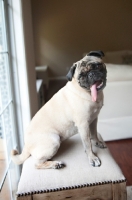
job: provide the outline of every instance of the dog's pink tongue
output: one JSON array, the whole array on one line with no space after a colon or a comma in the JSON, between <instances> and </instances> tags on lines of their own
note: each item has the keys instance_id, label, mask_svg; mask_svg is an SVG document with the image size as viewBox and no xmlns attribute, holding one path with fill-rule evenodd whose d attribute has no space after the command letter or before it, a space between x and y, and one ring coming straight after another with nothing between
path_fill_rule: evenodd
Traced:
<instances>
[{"instance_id":1,"label":"dog's pink tongue","mask_svg":"<svg viewBox=\"0 0 132 200\"><path fill-rule=\"evenodd\" d=\"M97 88L97 83L93 84L95 85L92 85L90 89L91 89L91 94L93 103L94 102L96 102L97 98L97 91L96 86Z\"/></svg>"}]
</instances>

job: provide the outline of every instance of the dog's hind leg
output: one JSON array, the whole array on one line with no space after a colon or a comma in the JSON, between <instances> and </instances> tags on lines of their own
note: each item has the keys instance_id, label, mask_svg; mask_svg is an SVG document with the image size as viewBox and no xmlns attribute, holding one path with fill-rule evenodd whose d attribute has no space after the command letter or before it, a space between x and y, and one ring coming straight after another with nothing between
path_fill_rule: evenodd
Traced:
<instances>
[{"instance_id":1,"label":"dog's hind leg","mask_svg":"<svg viewBox=\"0 0 132 200\"><path fill-rule=\"evenodd\" d=\"M63 162L59 161L50 161L38 160L36 164L35 165L36 168L39 169L59 169L65 167L65 164Z\"/></svg>"},{"instance_id":2,"label":"dog's hind leg","mask_svg":"<svg viewBox=\"0 0 132 200\"><path fill-rule=\"evenodd\" d=\"M50 134L50 138L49 136L45 137L48 139L46 141L45 138L41 136L41 140L37 146L32 149L31 154L35 160L35 167L38 169L59 169L64 167L65 166L63 162L59 161L52 161L50 160L57 152L60 146L60 137L58 135L54 134Z\"/></svg>"},{"instance_id":3,"label":"dog's hind leg","mask_svg":"<svg viewBox=\"0 0 132 200\"><path fill-rule=\"evenodd\" d=\"M54 147L46 149L45 150L43 146L43 151L42 149L39 145L39 148L38 150L37 148L37 153L39 150L40 148L41 154L41 156L39 156L39 159L36 159L38 157L33 154L34 159L35 157L35 167L38 169L59 169L64 167L66 165L63 162L59 161L54 161L50 160L56 153L59 147L54 145Z\"/></svg>"}]
</instances>

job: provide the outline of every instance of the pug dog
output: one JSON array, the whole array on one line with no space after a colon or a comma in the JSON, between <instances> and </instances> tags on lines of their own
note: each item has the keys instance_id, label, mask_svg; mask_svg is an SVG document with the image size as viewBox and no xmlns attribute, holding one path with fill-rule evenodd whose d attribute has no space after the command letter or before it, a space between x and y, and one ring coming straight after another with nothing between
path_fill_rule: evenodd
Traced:
<instances>
[{"instance_id":1,"label":"pug dog","mask_svg":"<svg viewBox=\"0 0 132 200\"><path fill-rule=\"evenodd\" d=\"M99 167L101 163L100 159L92 152L91 136L94 141L96 146L101 148L105 148L105 144L98 139L97 132L97 127L98 115L103 105L103 90L106 85L106 80L107 72L105 64L103 62L102 58L105 54L101 51L91 51L82 59L78 62L74 63L67 75L68 83L54 95L36 114L31 121L27 130L25 134L25 144L22 152L19 156L17 150L12 150L11 155L13 161L17 164L22 164L30 155L34 158L35 162L35 167L38 169L47 169L51 168L56 169L60 169L66 165L61 161L51 161L52 157L56 154L62 142L75 134L79 133L86 153L90 164L95 167Z\"/></svg>"}]
</instances>

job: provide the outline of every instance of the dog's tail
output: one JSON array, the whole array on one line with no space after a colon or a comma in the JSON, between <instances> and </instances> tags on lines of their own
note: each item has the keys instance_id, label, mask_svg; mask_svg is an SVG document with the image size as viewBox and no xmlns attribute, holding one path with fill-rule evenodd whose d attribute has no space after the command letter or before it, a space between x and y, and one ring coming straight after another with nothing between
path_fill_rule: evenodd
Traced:
<instances>
[{"instance_id":1,"label":"dog's tail","mask_svg":"<svg viewBox=\"0 0 132 200\"><path fill-rule=\"evenodd\" d=\"M19 155L17 150L12 150L11 153L11 158L15 164L19 165L23 163L30 155L30 154L27 149L25 145L21 154L20 153Z\"/></svg>"}]
</instances>

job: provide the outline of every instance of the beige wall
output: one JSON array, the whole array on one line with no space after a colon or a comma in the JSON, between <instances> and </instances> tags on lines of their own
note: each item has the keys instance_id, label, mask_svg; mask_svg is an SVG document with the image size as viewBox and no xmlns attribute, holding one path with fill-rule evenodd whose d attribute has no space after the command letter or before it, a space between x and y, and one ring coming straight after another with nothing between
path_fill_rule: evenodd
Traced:
<instances>
[{"instance_id":1,"label":"beige wall","mask_svg":"<svg viewBox=\"0 0 132 200\"><path fill-rule=\"evenodd\" d=\"M125 0L108 0L110 1L102 0L31 0L32 5L33 27L34 33L35 51L35 55L36 65L42 65L47 64L50 68L50 77L63 76L67 73L67 68L71 66L73 62L74 62L81 58L84 52L88 52L92 50L96 50L100 49L104 51L124 50L128 49L132 50L132 0L123 1Z\"/></svg>"}]
</instances>

